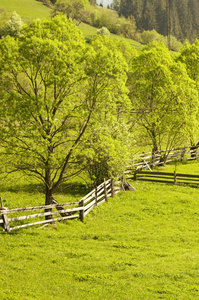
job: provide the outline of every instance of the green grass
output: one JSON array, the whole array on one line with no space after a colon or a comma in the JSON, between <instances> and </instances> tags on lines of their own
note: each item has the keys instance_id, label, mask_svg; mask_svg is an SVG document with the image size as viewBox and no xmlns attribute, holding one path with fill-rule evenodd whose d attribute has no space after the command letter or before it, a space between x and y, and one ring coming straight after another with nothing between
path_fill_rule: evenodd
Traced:
<instances>
[{"instance_id":1,"label":"green grass","mask_svg":"<svg viewBox=\"0 0 199 300\"><path fill-rule=\"evenodd\" d=\"M0 9L1 9L10 13L14 12L15 11L22 17L23 21L28 23L37 18L49 18L50 16L51 10L46 6L42 4L42 3L35 0L1 0L0 3Z\"/></svg>"},{"instance_id":2,"label":"green grass","mask_svg":"<svg viewBox=\"0 0 199 300\"><path fill-rule=\"evenodd\" d=\"M189 187L137 182L131 182L136 188L136 192L121 192L114 198L94 209L85 219L85 223L75 220L44 227L34 227L14 231L9 235L0 231L0 242L1 246L0 257L0 299L5 300L10 299L14 300L51 299L83 299L87 300L133 299L137 300L172 299L186 300L191 299L197 299L199 290L199 222L198 189ZM14 202L22 196L21 202L27 202L26 197L34 199L34 202L41 201L40 186L37 191L34 185L26 185L23 178L18 183L12 182L10 191L3 185L2 196L7 195L7 200L15 208ZM79 186L73 196L67 188L59 192L65 203L67 197L78 198L85 194L86 190L81 192L81 186Z\"/></svg>"},{"instance_id":3,"label":"green grass","mask_svg":"<svg viewBox=\"0 0 199 300\"><path fill-rule=\"evenodd\" d=\"M49 18L51 15L51 9L44 5L42 3L35 0L1 0L0 3L0 11L2 14L2 18L3 16L3 12L6 12L6 17L9 18L9 14L10 14L14 11L16 11L22 18L24 22L29 23L35 19L38 18L42 19L43 18ZM84 23L80 23L79 27L82 31L84 35L84 36L88 38L93 36L96 35L97 29L98 28L96 28ZM132 46L134 46L139 52L143 47L143 45L131 39L127 39L121 36L115 35L116 34L111 34L110 38L113 39L125 40L126 41ZM0 19L1 21L1 16Z\"/></svg>"},{"instance_id":4,"label":"green grass","mask_svg":"<svg viewBox=\"0 0 199 300\"><path fill-rule=\"evenodd\" d=\"M199 175L199 160L194 161L194 160L192 161L184 161L183 163L179 162L173 163L169 163L164 166L159 166L154 169L156 171L174 172L176 170L177 173L190 174L195 175Z\"/></svg>"},{"instance_id":5,"label":"green grass","mask_svg":"<svg viewBox=\"0 0 199 300\"><path fill-rule=\"evenodd\" d=\"M96 28L84 23L80 23L80 25L78 26L82 31L85 37L89 38L95 35L96 35L98 28ZM113 34L110 34L110 38L113 40L115 39L124 40L130 44L132 46L136 48L139 53L143 47L143 45L138 42L135 41L131 39L125 38L125 37Z\"/></svg>"}]
</instances>

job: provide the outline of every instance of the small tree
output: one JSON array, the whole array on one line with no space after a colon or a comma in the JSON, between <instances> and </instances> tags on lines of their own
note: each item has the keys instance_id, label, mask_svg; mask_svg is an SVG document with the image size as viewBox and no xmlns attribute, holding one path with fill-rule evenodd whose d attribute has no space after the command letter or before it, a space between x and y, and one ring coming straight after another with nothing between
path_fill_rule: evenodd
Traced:
<instances>
[{"instance_id":1,"label":"small tree","mask_svg":"<svg viewBox=\"0 0 199 300\"><path fill-rule=\"evenodd\" d=\"M110 35L110 34L109 30L105 27L103 27L97 30L97 34L106 36L107 37L111 36Z\"/></svg>"},{"instance_id":2,"label":"small tree","mask_svg":"<svg viewBox=\"0 0 199 300\"><path fill-rule=\"evenodd\" d=\"M20 33L21 30L24 24L24 23L19 15L14 11L11 15L10 19L4 24L0 31L0 35L2 36L6 36L9 35L15 38L19 37Z\"/></svg>"}]
</instances>

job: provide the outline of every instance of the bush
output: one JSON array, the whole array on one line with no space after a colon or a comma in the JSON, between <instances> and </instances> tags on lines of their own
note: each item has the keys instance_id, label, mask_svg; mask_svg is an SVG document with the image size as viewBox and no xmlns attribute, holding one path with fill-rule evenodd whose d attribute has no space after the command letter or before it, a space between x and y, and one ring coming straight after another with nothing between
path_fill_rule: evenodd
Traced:
<instances>
[{"instance_id":1,"label":"bush","mask_svg":"<svg viewBox=\"0 0 199 300\"><path fill-rule=\"evenodd\" d=\"M97 30L97 34L103 35L107 37L111 36L110 35L110 31L105 27L103 27Z\"/></svg>"}]
</instances>

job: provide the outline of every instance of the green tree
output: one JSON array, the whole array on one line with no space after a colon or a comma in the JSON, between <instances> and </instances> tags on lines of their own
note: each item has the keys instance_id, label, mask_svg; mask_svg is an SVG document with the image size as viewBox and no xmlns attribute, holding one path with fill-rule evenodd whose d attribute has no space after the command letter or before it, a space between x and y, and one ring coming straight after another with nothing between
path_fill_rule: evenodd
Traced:
<instances>
[{"instance_id":1,"label":"green tree","mask_svg":"<svg viewBox=\"0 0 199 300\"><path fill-rule=\"evenodd\" d=\"M24 28L21 37L16 41L8 36L0 41L1 65L0 63L1 90L3 94L2 107L4 111L5 118L1 120L2 129L1 144L7 152L7 160L12 162L10 167L14 170L23 170L26 174L35 176L45 184L45 204L51 204L54 193L61 183L78 174L85 168L85 161L81 154L82 147L85 134L90 124L95 118L96 112L104 109L105 104L116 110L118 102L122 103L126 98L127 91L125 86L127 66L119 51L109 50L101 41L96 39L93 45L87 46L81 33L71 20L67 20L64 16L58 16L50 20L36 20L28 27Z\"/></svg>"},{"instance_id":2,"label":"green tree","mask_svg":"<svg viewBox=\"0 0 199 300\"><path fill-rule=\"evenodd\" d=\"M103 27L97 30L97 34L106 36L107 37L111 36L110 35L110 31L105 27Z\"/></svg>"},{"instance_id":3,"label":"green tree","mask_svg":"<svg viewBox=\"0 0 199 300\"><path fill-rule=\"evenodd\" d=\"M196 119L198 108L198 94L194 82L189 78L183 65L179 63L174 62L168 50L163 44L152 43L148 45L139 56L135 57L132 63L132 72L129 81L131 91L130 95L134 111L134 120L151 141L152 147L152 152L154 153L163 147L170 148L182 141L186 134L190 134L196 124Z\"/></svg>"},{"instance_id":4,"label":"green tree","mask_svg":"<svg viewBox=\"0 0 199 300\"><path fill-rule=\"evenodd\" d=\"M9 35L15 38L16 38L20 35L20 31L22 28L24 24L24 23L19 15L14 11L11 15L10 19L4 24L0 30L0 34L1 36L5 36Z\"/></svg>"},{"instance_id":5,"label":"green tree","mask_svg":"<svg viewBox=\"0 0 199 300\"><path fill-rule=\"evenodd\" d=\"M78 23L81 23L84 19L86 12L85 10L88 5L89 5L89 1L87 0L57 0L54 6L54 11L53 9L52 15L54 16L61 12L62 13L67 16L68 20L70 17L73 21L74 20L78 21Z\"/></svg>"}]
</instances>

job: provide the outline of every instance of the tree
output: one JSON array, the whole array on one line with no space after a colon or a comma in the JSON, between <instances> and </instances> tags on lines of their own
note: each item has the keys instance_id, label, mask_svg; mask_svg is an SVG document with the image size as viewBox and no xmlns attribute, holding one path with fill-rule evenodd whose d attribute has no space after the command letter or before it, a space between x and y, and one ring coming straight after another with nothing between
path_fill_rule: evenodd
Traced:
<instances>
[{"instance_id":1,"label":"tree","mask_svg":"<svg viewBox=\"0 0 199 300\"><path fill-rule=\"evenodd\" d=\"M80 23L83 21L85 14L85 9L89 2L88 0L57 0L54 6L54 9L52 15L54 16L61 12L62 13L66 15L68 19L70 18L73 20L79 21L77 22Z\"/></svg>"},{"instance_id":2,"label":"tree","mask_svg":"<svg viewBox=\"0 0 199 300\"><path fill-rule=\"evenodd\" d=\"M198 94L194 82L189 78L183 65L179 63L174 62L168 50L163 44L152 43L145 48L139 56L135 57L132 63L132 71L130 76L129 83L131 90L130 95L134 111L134 117L137 124L148 137L151 141L153 154L163 146L168 149L172 147L178 142L182 141L186 134L190 134L196 123L196 119L198 108Z\"/></svg>"},{"instance_id":3,"label":"tree","mask_svg":"<svg viewBox=\"0 0 199 300\"><path fill-rule=\"evenodd\" d=\"M4 24L0 31L0 35L2 36L6 36L9 35L15 38L19 37L20 33L20 31L24 25L24 23L19 15L14 11L11 15L10 19Z\"/></svg>"},{"instance_id":4,"label":"tree","mask_svg":"<svg viewBox=\"0 0 199 300\"><path fill-rule=\"evenodd\" d=\"M107 37L111 36L110 35L110 31L105 27L103 27L97 30L97 34L106 36Z\"/></svg>"},{"instance_id":5,"label":"tree","mask_svg":"<svg viewBox=\"0 0 199 300\"><path fill-rule=\"evenodd\" d=\"M182 62L185 66L188 74L191 79L194 80L195 83L198 91L199 91L199 40L196 39L195 43L192 44L192 45L188 43L185 43L176 59L177 62ZM194 132L190 135L190 139L191 145L195 145L198 141L198 134L197 127L196 127Z\"/></svg>"},{"instance_id":6,"label":"tree","mask_svg":"<svg viewBox=\"0 0 199 300\"><path fill-rule=\"evenodd\" d=\"M0 41L0 49L1 57L0 72L3 95L1 106L4 110L5 118L1 120L1 144L7 155L7 160L12 162L10 166L13 170L21 170L29 175L33 175L44 183L45 189L45 204L51 204L53 200L53 195L57 188L65 181L78 174L86 167L84 159L81 155L83 140L90 123L95 119L96 112L104 109L105 104L116 110L118 101L122 102L127 92L125 86L127 66L119 51L110 50L100 42L97 38L93 45L87 46L81 33L71 20L67 20L65 16L57 16L50 20L36 20L28 27L24 28L21 37L16 41L8 36Z\"/></svg>"}]
</instances>

